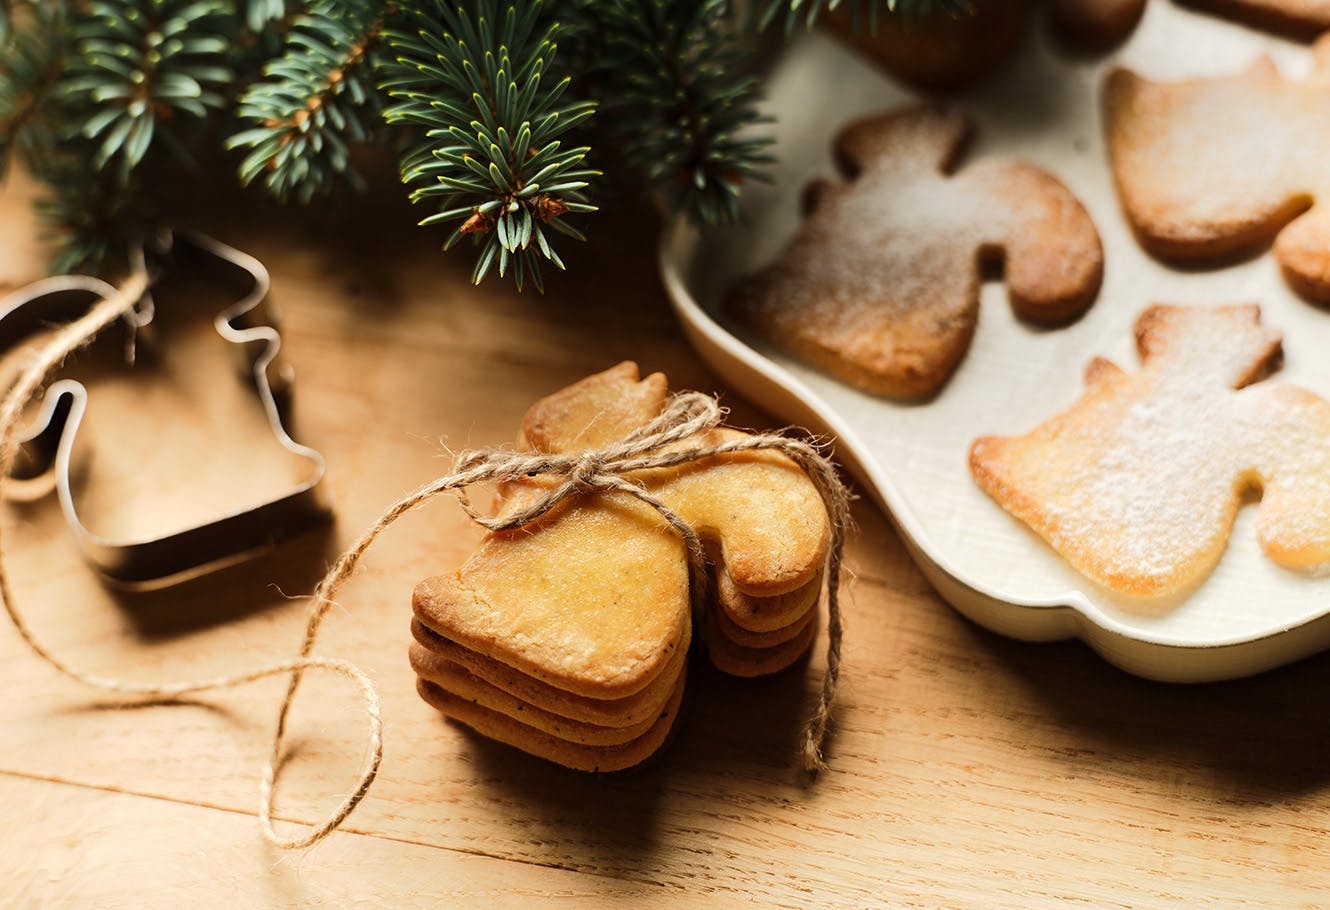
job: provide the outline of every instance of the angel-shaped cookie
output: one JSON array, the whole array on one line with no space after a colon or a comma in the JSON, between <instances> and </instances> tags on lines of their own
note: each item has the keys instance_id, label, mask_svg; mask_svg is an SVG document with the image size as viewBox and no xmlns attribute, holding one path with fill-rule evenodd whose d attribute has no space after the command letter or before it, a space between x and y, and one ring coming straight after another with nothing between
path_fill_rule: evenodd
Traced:
<instances>
[{"instance_id":1,"label":"angel-shaped cookie","mask_svg":"<svg viewBox=\"0 0 1330 910\"><path fill-rule=\"evenodd\" d=\"M969 130L964 118L929 107L917 107L853 122L839 136L834 147L845 182L820 181L807 188L804 224L772 265L735 285L727 302L735 316L779 346L862 389L882 395L905 397L933 394L946 382L968 349L978 319L981 268L1003 262L1011 304L1024 319L1046 324L1062 323L1080 314L1092 303L1102 280L1103 260L1099 235L1084 208L1061 182L1036 166L1005 159L984 159L958 169L956 165Z\"/></svg>"},{"instance_id":2,"label":"angel-shaped cookie","mask_svg":"<svg viewBox=\"0 0 1330 910\"><path fill-rule=\"evenodd\" d=\"M1285 80L1269 58L1262 57L1241 74L1167 84L1153 82L1124 69L1114 71L1105 82L1104 103L1108 144L1118 191L1127 215L1144 246L1154 255L1172 261L1205 260L1258 249L1273 240L1274 252L1287 280L1303 297L1330 303L1330 145L1330 39L1330 35L1315 44L1315 71L1304 81Z\"/></svg>"},{"instance_id":3,"label":"angel-shaped cookie","mask_svg":"<svg viewBox=\"0 0 1330 910\"><path fill-rule=\"evenodd\" d=\"M684 655L694 637L689 572L683 541L657 511L622 491L583 492L518 530L490 534L462 568L421 582L414 595L416 645L411 655L423 698L447 714L490 736L561 764L587 770L612 770L636 764L659 748L677 715L685 677ZM704 637L714 664L729 672L749 676L783 669L806 652L816 633L817 600L832 529L820 495L804 471L779 452L753 451L712 456L669 468L635 471L628 477L662 500L709 544L716 577ZM667 405L667 379L658 373L639 380L636 364L624 363L536 402L523 421L520 443L527 451L569 454L601 449L646 426ZM501 485L499 492L505 515L524 508L556 482L539 474ZM687 439L687 446L707 446L746 435L718 427Z\"/></svg>"},{"instance_id":4,"label":"angel-shaped cookie","mask_svg":"<svg viewBox=\"0 0 1330 910\"><path fill-rule=\"evenodd\" d=\"M1108 588L1131 595L1158 596L1180 593L1204 578L1222 556L1239 505L1248 489L1263 491L1255 533L1268 557L1291 569L1311 571L1330 563L1330 402L1288 383L1262 381L1281 361L1281 335L1261 325L1257 305L1217 307L1153 306L1138 317L1135 338L1144 364L1132 375L1098 357L1086 369L1086 392L1072 408L1019 437L982 437L973 444L969 465L980 486L1006 509L1029 525L1080 571Z\"/></svg>"}]
</instances>

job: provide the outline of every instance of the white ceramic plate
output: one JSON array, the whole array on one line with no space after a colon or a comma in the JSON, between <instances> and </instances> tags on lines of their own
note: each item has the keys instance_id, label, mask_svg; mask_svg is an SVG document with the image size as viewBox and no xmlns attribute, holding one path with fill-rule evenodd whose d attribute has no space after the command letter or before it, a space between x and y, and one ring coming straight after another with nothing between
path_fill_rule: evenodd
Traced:
<instances>
[{"instance_id":1,"label":"white ceramic plate","mask_svg":"<svg viewBox=\"0 0 1330 910\"><path fill-rule=\"evenodd\" d=\"M1152 302L1204 305L1257 301L1268 324L1284 332L1286 361L1280 377L1330 396L1330 314L1303 301L1286 287L1270 254L1216 271L1176 272L1149 258L1134 241L1113 192L1100 125L1099 89L1104 72L1118 63L1160 80L1233 72L1264 51L1294 78L1311 69L1307 48L1154 0L1134 37L1106 58L1071 57L1037 27L1016 64L982 87L950 100L980 127L969 155L1015 154L1055 172L1090 209L1105 245L1106 275L1100 297L1087 315L1069 328L1036 330L1013 317L1001 282L985 285L978 329L971 351L941 394L927 404L900 404L867 396L788 357L734 326L720 304L728 284L772 259L797 226L798 189L814 176L833 176L829 141L840 126L856 115L899 107L916 97L824 35L802 37L785 53L770 75L768 106L778 118L776 183L752 186L745 201L748 227L702 238L683 228L665 238L660 255L664 281L689 337L703 358L736 389L784 419L836 434L838 455L888 511L932 584L961 612L994 631L1033 641L1080 636L1113 663L1146 677L1180 681L1223 679L1253 673L1330 647L1330 578L1313 578L1282 569L1262 555L1253 534L1254 508L1243 507L1221 562L1209 579L1180 604L1143 609L1091 583L978 489L966 467L969 444L977 435L1021 433L1070 405L1080 395L1083 365L1099 353L1131 371L1138 367L1130 330L1137 313Z\"/></svg>"}]
</instances>

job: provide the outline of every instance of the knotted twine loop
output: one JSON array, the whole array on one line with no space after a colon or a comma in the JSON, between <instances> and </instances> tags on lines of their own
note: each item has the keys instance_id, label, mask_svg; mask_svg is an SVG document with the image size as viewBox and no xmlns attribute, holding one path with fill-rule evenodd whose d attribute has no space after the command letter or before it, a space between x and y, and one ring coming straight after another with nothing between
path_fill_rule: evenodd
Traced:
<instances>
[{"instance_id":1,"label":"knotted twine loop","mask_svg":"<svg viewBox=\"0 0 1330 910\"><path fill-rule=\"evenodd\" d=\"M281 704L271 748L261 777L259 817L265 839L282 848L305 848L322 840L340 825L369 793L383 756L381 704L371 679L348 661L311 656L321 624L339 592L379 535L405 514L446 492L455 492L468 516L491 531L513 530L533 523L575 494L597 491L626 493L651 507L674 528L686 545L694 608L705 601L709 575L705 550L695 529L644 486L627 478L632 472L666 468L726 454L763 450L782 452L809 475L828 511L832 533L825 566L828 608L827 665L818 701L803 733L802 754L807 771L824 770L823 747L840 674L842 634L839 587L845 537L850 524L848 493L832 464L813 443L779 434L753 435L709 445L670 447L720 425L724 413L715 398L694 391L673 395L661 415L623 440L599 450L569 455L490 450L467 451L458 456L452 473L432 481L392 505L337 560L313 591L301 648L295 658L241 673L194 681L148 684L85 673L63 662L35 637L15 605L0 535L0 600L19 634L37 656L63 674L92 688L152 698L172 698L207 690L230 688L267 677L290 674L289 684ZM289 714L305 670L323 669L354 681L369 720L368 752L355 786L323 823L305 829L304 835L284 838L275 831L272 817L277 770L281 764ZM103 329L131 312L148 287L148 276L138 272L81 318L63 327L39 350L0 403L0 503L18 450L17 426L22 410L66 357L90 343ZM465 488L484 481L509 481L542 475L563 479L525 508L497 517L477 512L466 499Z\"/></svg>"},{"instance_id":2,"label":"knotted twine loop","mask_svg":"<svg viewBox=\"0 0 1330 910\"><path fill-rule=\"evenodd\" d=\"M171 699L201 691L230 688L268 677L292 674L293 683L281 710L284 719L294 692L294 680L306 669L324 669L353 680L364 705L370 727L368 754L356 785L327 820L302 836L282 838L272 825L275 770L280 764L283 730L280 725L261 782L260 818L266 840L282 848L301 848L317 843L338 827L364 797L376 775L382 756L382 730L380 702L371 679L347 661L310 656L306 646L298 657L245 672L193 681L158 683L142 683L88 673L70 666L38 640L17 607L8 570L3 527L0 523L0 601L21 638L37 656L65 676L96 689L148 698ZM38 393L48 376L71 354L91 343L100 332L121 318L129 318L150 284L146 273L136 272L113 294L96 303L84 316L60 328L34 353L0 403L0 503L6 500L5 491L19 448L17 427L24 408ZM310 617L310 625L328 608L317 601Z\"/></svg>"}]
</instances>

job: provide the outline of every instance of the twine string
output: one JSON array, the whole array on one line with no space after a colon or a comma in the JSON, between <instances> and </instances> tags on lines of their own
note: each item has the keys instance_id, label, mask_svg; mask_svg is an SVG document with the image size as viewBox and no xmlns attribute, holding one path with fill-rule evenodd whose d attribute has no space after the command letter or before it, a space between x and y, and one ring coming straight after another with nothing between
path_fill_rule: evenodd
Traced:
<instances>
[{"instance_id":1,"label":"twine string","mask_svg":"<svg viewBox=\"0 0 1330 910\"><path fill-rule=\"evenodd\" d=\"M627 476L638 471L667 468L727 454L763 450L781 452L805 470L825 504L832 528L825 568L828 605L827 665L817 704L804 729L802 753L808 771L825 769L823 750L840 672L842 636L839 585L844 540L849 524L849 495L834 467L818 447L806 441L778 434L759 434L707 445L675 446L719 425L724 413L715 398L695 391L673 395L660 415L629 436L602 449L573 454L530 453L491 449L460 453L450 474L433 480L390 506L337 560L313 591L301 645L296 657L241 673L183 682L143 683L83 672L64 662L36 637L15 605L0 528L0 599L18 634L36 655L60 673L90 687L123 694L168 699L202 691L231 688L271 676L290 676L260 781L259 817L265 839L281 848L306 848L324 839L348 817L370 791L383 757L381 703L372 680L348 661L312 656L321 625L341 590L380 534L409 512L443 494L454 491L469 517L491 531L511 530L533 524L576 494L619 491L651 507L678 533L686 548L694 610L705 604L710 576L703 542L690 524L645 486ZM370 724L367 750L357 781L328 818L295 836L282 837L273 824L277 772L281 766L289 718L304 672L322 669L353 681ZM17 428L22 411L52 372L72 353L89 344L103 329L131 313L150 283L144 273L135 273L112 295L98 302L84 316L60 328L38 351L0 402L0 502L18 451ZM556 484L524 508L492 517L476 511L466 498L465 488L484 481L511 481L536 475L559 479Z\"/></svg>"},{"instance_id":2,"label":"twine string","mask_svg":"<svg viewBox=\"0 0 1330 910\"><path fill-rule=\"evenodd\" d=\"M0 602L18 634L35 655L63 675L95 689L146 698L171 699L208 690L227 689L269 677L291 674L293 679L307 669L325 670L349 679L355 684L370 724L367 755L355 788L345 797L328 819L300 836L285 838L278 834L272 824L275 772L280 763L281 730L262 775L260 817L265 838L281 848L307 847L323 839L344 820L368 792L382 758L381 704L373 683L359 668L344 660L310 656L306 647L296 659L282 661L244 672L188 681L146 683L89 673L71 666L41 642L17 607L7 563L3 523L0 523ZM46 380L70 355L91 343L101 331L132 313L150 284L148 274L136 271L114 293L97 302L83 316L59 328L45 343L36 348L0 403L0 502L5 501L5 490L19 450L18 425L25 406L37 395ZM307 641L314 629L307 628ZM290 706L284 702L283 716ZM316 616L311 612L311 627Z\"/></svg>"}]
</instances>

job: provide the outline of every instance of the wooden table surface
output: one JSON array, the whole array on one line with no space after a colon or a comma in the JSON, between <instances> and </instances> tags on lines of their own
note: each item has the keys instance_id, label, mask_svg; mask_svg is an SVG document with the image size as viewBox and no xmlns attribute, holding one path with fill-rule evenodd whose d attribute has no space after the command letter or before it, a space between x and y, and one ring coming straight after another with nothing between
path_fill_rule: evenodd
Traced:
<instances>
[{"instance_id":1,"label":"wooden table surface","mask_svg":"<svg viewBox=\"0 0 1330 910\"><path fill-rule=\"evenodd\" d=\"M797 768L795 737L821 677L821 657L774 679L738 682L699 665L676 740L659 761L632 773L596 777L566 771L466 733L419 702L406 658L410 590L419 579L460 564L480 536L447 500L404 520L381 539L328 622L318 653L351 659L373 675L384 699L385 757L376 787L340 833L307 852L282 852L263 843L256 820L257 786L283 684L279 679L170 704L130 705L67 680L36 659L8 627L0 636L0 800L0 905L26 907L292 907L769 905L783 907L1326 906L1330 900L1329 656L1250 679L1188 688L1147 682L1116 671L1079 642L1037 645L1005 640L964 621L929 589L883 515L861 500L851 549L844 679L826 773L809 782ZM679 334L655 275L652 219L637 210L607 211L590 225L595 235L544 297L496 282L469 288L467 255L444 256L387 184L379 195L299 215L245 199L200 205L200 225L269 264L297 377L298 437L326 453L337 521L258 560L180 587L139 594L107 588L82 562L51 498L5 509L17 600L42 640L79 668L146 681L227 673L288 656L298 647L307 592L329 561L393 499L447 469L446 448L508 442L532 399L624 358L667 373L676 386L722 392L739 425L772 425L704 369ZM204 361L160 374L151 383L107 381L91 455L107 522L131 494L153 497L153 522L247 495L285 475L256 435L209 436L211 393L233 379L197 377ZM322 819L355 777L366 731L353 693L339 680L309 678L294 714L293 753L280 781L279 815L292 821ZM0 287L40 275L43 255L26 208L34 189L17 176L0 193Z\"/></svg>"}]
</instances>

